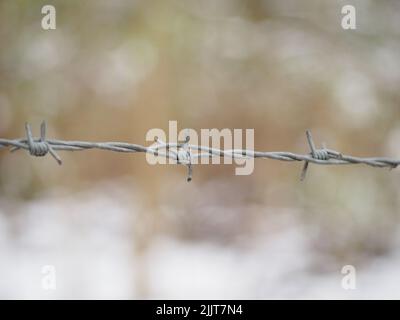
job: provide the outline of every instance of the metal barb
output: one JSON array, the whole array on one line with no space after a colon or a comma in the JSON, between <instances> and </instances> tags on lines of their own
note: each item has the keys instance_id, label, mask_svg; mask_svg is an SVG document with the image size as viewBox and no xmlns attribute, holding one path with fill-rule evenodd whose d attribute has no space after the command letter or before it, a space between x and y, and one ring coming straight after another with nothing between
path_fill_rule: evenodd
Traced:
<instances>
[{"instance_id":1,"label":"metal barb","mask_svg":"<svg viewBox=\"0 0 400 320\"><path fill-rule=\"evenodd\" d=\"M50 153L52 157L53 157L59 165L63 164L61 159L50 144L46 140L46 132L47 126L45 120L41 124L41 131L40 138L37 142L33 137L31 127L29 123L25 123L26 139L27 146L28 152L29 150L30 155L37 157L42 157ZM10 151L15 151L21 148L17 147Z\"/></svg>"},{"instance_id":2,"label":"metal barb","mask_svg":"<svg viewBox=\"0 0 400 320\"><path fill-rule=\"evenodd\" d=\"M188 156L189 160L189 162L187 166L188 170L187 182L190 182L192 179L193 169L191 159L191 149L189 148Z\"/></svg>"},{"instance_id":3,"label":"metal barb","mask_svg":"<svg viewBox=\"0 0 400 320\"><path fill-rule=\"evenodd\" d=\"M192 160L191 149L189 146L190 137L188 129L186 130L186 134L185 141L183 142L178 144L178 149L180 149L184 152L179 152L177 153L178 157L177 160L178 164L181 163L181 159L178 156L183 155L184 160L185 160L188 171L187 180L189 183L192 179L193 169L192 164Z\"/></svg>"},{"instance_id":4,"label":"metal barb","mask_svg":"<svg viewBox=\"0 0 400 320\"><path fill-rule=\"evenodd\" d=\"M307 140L311 150L311 154L314 159L315 157L315 146L313 142L311 132L308 130L306 130L306 134ZM300 181L304 181L305 180L309 164L309 162L307 161L305 161L301 172Z\"/></svg>"},{"instance_id":5,"label":"metal barb","mask_svg":"<svg viewBox=\"0 0 400 320\"><path fill-rule=\"evenodd\" d=\"M325 160L329 160L331 156L330 155L326 147L325 141L323 144L322 142L322 148L320 149L316 149L315 145L312 138L311 132L307 129L306 134L307 140L311 151L311 155L313 159L327 161ZM309 161L306 160L303 167L301 174L300 181L304 181L306 177L307 172L309 165Z\"/></svg>"},{"instance_id":6,"label":"metal barb","mask_svg":"<svg viewBox=\"0 0 400 320\"><path fill-rule=\"evenodd\" d=\"M312 138L311 132L308 130L306 130L306 134L309 146L310 146L311 153L314 159L316 156L316 149L313 141Z\"/></svg>"}]
</instances>

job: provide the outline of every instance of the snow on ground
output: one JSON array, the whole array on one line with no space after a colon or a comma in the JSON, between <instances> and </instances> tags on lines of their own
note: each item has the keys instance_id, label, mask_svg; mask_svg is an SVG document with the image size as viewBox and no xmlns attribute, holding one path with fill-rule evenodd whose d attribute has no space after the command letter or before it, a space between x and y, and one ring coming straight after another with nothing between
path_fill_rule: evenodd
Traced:
<instances>
[{"instance_id":1,"label":"snow on ground","mask_svg":"<svg viewBox=\"0 0 400 320\"><path fill-rule=\"evenodd\" d=\"M96 299L109 298L113 299L144 298L136 288L138 257L135 253L133 232L130 225L135 209L122 189L106 185L79 195L57 195L45 196L33 201L17 205L17 210L7 199L0 199L0 298L43 299L61 298ZM308 268L313 257L307 244L307 235L292 216L289 209L284 211L272 219L282 220L282 230L271 235L267 232L261 232L248 239L244 239L242 246L228 246L205 241L184 241L170 235L156 235L149 248L141 258L145 261L148 291L145 298L220 299L272 299L287 298L291 299L334 298L344 299L355 298L400 298L400 249L380 259L375 259L356 272L356 290L344 290L341 285L342 275L339 270L331 272L313 272ZM46 290L42 285L47 275L45 265L55 266L56 290Z\"/></svg>"}]
</instances>

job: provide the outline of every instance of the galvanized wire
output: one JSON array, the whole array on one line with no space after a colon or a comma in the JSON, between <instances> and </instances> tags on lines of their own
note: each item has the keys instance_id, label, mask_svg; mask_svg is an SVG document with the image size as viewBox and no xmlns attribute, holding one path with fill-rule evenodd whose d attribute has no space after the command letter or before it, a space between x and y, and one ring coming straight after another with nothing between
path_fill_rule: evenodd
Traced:
<instances>
[{"instance_id":1,"label":"galvanized wire","mask_svg":"<svg viewBox=\"0 0 400 320\"><path fill-rule=\"evenodd\" d=\"M56 160L58 164L62 164L61 158L55 151L79 151L91 149L97 149L117 152L134 153L138 152L151 154L173 160L176 163L188 166L188 174L187 181L191 181L192 177L192 171L193 159L207 157L223 157L247 159L252 158L260 158L284 161L304 161L304 166L301 175L301 181L305 178L309 163L321 165L338 165L363 164L374 167L387 168L394 169L400 164L400 160L383 157L372 157L364 158L346 155L331 149L329 149L324 146L320 149L316 148L311 135L310 131L306 131L307 140L310 148L310 153L305 155L288 152L263 152L245 149L234 149L224 150L198 145L189 144L190 137L188 135L185 141L180 143L166 143L157 138L155 139L156 145L148 147L136 144L121 142L100 142L70 141L46 139L46 122L41 123L41 134L40 138L34 138L29 124L25 124L26 138L16 139L0 139L0 149L6 147L10 147L11 152L21 149L29 151L30 155L37 157L42 157L49 153Z\"/></svg>"}]
</instances>

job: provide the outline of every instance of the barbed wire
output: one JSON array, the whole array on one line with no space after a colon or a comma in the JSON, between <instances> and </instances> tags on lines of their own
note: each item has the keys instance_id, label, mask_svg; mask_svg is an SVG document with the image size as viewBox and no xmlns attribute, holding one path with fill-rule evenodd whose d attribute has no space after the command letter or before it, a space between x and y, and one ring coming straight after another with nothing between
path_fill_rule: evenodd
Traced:
<instances>
[{"instance_id":1,"label":"barbed wire","mask_svg":"<svg viewBox=\"0 0 400 320\"><path fill-rule=\"evenodd\" d=\"M284 161L290 161L305 162L301 174L301 180L305 179L309 163L321 165L339 165L362 164L374 167L395 169L400 163L400 160L382 157L374 157L364 158L346 155L328 148L324 145L320 149L316 148L310 131L306 131L306 136L311 152L305 155L288 152L264 152L245 149L234 149L224 150L198 145L189 144L190 138L187 134L185 142L167 143L156 137L154 145L147 147L141 145L122 142L101 142L69 141L49 139L46 138L46 122L43 121L41 125L41 133L40 138L34 138L29 124L25 123L26 138L16 139L0 139L0 148L10 147L10 151L14 152L21 149L27 150L31 156L42 157L49 153L56 160L59 165L63 163L56 151L79 151L91 149L97 149L117 152L134 153L139 152L144 153L148 153L170 159L177 164L186 165L188 169L188 174L187 181L192 181L192 166L195 159L207 157L223 157L247 159L252 158L260 158Z\"/></svg>"}]
</instances>

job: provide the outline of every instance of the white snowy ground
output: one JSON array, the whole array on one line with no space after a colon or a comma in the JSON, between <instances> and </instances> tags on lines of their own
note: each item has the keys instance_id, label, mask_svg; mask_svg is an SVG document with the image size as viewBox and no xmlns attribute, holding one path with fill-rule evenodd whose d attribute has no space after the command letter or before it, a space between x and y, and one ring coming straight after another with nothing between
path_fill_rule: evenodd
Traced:
<instances>
[{"instance_id":1,"label":"white snowy ground","mask_svg":"<svg viewBox=\"0 0 400 320\"><path fill-rule=\"evenodd\" d=\"M0 199L0 298L37 299L69 298L86 299L101 299L142 298L135 289L135 272L136 258L134 253L130 226L132 207L124 205L127 195L113 186L103 186L78 196L50 196L20 205L18 210L8 211L12 206L7 199ZM400 298L400 250L378 260L372 261L356 273L356 290L344 290L341 286L342 276L341 272L314 273L306 268L312 258L307 245L307 236L290 216L290 210L284 210L275 217L283 228L272 236L262 232L239 248L224 246L213 243L183 241L171 237L161 236L155 239L144 257L148 266L148 298L187 299L272 299L287 298L291 299L334 298L346 299L351 298ZM55 266L56 290L45 290L42 285L45 275L42 268L47 265Z\"/></svg>"}]
</instances>

